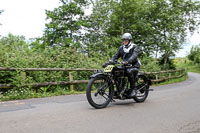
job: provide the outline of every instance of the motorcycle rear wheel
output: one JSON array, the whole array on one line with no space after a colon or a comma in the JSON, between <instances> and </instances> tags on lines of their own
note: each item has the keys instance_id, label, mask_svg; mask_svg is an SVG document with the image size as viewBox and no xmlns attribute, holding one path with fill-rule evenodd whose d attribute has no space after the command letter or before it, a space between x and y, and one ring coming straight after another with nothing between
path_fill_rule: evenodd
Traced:
<instances>
[{"instance_id":1,"label":"motorcycle rear wheel","mask_svg":"<svg viewBox=\"0 0 200 133\"><path fill-rule=\"evenodd\" d=\"M146 76L142 75L139 75L136 83L136 87L138 91L137 91L136 95L133 99L137 102L140 103L145 101L149 93L149 89L148 78L147 80ZM141 88L143 89L140 89ZM139 89L141 90L138 90Z\"/></svg>"},{"instance_id":2,"label":"motorcycle rear wheel","mask_svg":"<svg viewBox=\"0 0 200 133\"><path fill-rule=\"evenodd\" d=\"M88 82L86 93L87 99L90 105L97 109L105 108L111 101L113 96L113 87L110 80L106 77L108 76L103 75L99 75L95 77L90 79L89 84Z\"/></svg>"}]
</instances>

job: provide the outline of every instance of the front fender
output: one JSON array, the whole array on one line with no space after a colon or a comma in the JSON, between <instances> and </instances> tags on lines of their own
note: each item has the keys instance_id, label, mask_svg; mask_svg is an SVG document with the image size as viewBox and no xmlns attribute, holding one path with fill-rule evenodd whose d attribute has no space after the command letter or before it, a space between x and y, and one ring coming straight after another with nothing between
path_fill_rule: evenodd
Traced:
<instances>
[{"instance_id":1,"label":"front fender","mask_svg":"<svg viewBox=\"0 0 200 133\"><path fill-rule=\"evenodd\" d=\"M109 85L110 90L111 88L111 94L112 92L111 96L113 96L114 92L114 86L113 82L106 74L102 73L97 73L93 74L91 77L90 75L90 79L93 78L100 76L105 76L105 77L110 79L106 79L106 83L107 81Z\"/></svg>"},{"instance_id":2,"label":"front fender","mask_svg":"<svg viewBox=\"0 0 200 133\"><path fill-rule=\"evenodd\" d=\"M97 73L93 74L91 77L90 75L90 79L95 77L99 75L101 75L105 76L105 74L103 73Z\"/></svg>"}]
</instances>

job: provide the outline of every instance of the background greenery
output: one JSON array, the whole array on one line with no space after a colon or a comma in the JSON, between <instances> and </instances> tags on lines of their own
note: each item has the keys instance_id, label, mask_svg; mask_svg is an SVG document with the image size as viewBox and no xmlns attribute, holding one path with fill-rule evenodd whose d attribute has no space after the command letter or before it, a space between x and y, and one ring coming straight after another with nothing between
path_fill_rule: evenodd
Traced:
<instances>
[{"instance_id":1,"label":"background greenery","mask_svg":"<svg viewBox=\"0 0 200 133\"><path fill-rule=\"evenodd\" d=\"M133 43L137 44L140 50L139 57L142 63L142 70L147 72L172 69L176 69L176 63L180 68L178 61L173 59L175 52L181 49L186 39L188 32L193 33L198 29L200 22L199 18L200 8L200 2L193 0L134 0L64 0L60 0L60 6L51 11L46 11L47 21L43 37L26 40L24 36L18 36L10 34L7 36L0 36L0 67L29 68L101 68L101 65L109 60L116 52L120 45L122 45L121 36L126 32L130 32L133 36ZM53 94L56 95L69 93L69 88L57 86L53 87L44 87L36 88L22 87L23 85L29 83L42 82L69 81L68 72L26 72L26 79L22 71L10 72L0 71L0 85L5 83L17 86L11 90L3 89L0 90L0 96L2 100L44 96ZM193 47L188 58L195 64L199 65L200 61L199 48ZM73 75L75 80L84 79L88 79L92 73L88 72L83 72L75 73L74 71ZM75 90L83 91L87 85L75 86ZM88 8L92 10L90 15L85 14ZM0 14L4 12L0 9Z\"/></svg>"}]
</instances>

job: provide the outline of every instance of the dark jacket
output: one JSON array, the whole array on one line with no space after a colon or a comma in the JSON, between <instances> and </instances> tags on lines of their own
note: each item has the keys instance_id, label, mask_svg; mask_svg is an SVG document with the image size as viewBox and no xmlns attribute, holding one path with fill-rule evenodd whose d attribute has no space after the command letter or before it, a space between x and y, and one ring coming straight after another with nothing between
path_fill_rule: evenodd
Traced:
<instances>
[{"instance_id":1,"label":"dark jacket","mask_svg":"<svg viewBox=\"0 0 200 133\"><path fill-rule=\"evenodd\" d=\"M133 67L139 68L141 64L138 58L138 46L134 44L133 43L133 47L129 50L130 51L126 53L124 50L124 46L120 46L120 47L117 52L111 59L111 60L115 62L116 61L120 58L122 58L123 61L127 61L129 63L127 64L132 64Z\"/></svg>"}]
</instances>

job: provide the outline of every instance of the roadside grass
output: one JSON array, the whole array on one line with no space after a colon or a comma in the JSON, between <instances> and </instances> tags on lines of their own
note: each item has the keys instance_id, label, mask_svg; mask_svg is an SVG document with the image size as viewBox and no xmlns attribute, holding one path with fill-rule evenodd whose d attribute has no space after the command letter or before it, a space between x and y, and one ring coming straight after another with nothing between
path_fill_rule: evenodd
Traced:
<instances>
[{"instance_id":1,"label":"roadside grass","mask_svg":"<svg viewBox=\"0 0 200 133\"><path fill-rule=\"evenodd\" d=\"M153 86L165 85L170 84L181 82L182 82L188 79L188 75L186 71L184 75L184 76L180 78L172 79L168 80L164 82L162 82L158 84L153 84Z\"/></svg>"},{"instance_id":2,"label":"roadside grass","mask_svg":"<svg viewBox=\"0 0 200 133\"><path fill-rule=\"evenodd\" d=\"M17 95L19 94L13 95L8 95L6 96L0 95L0 102L3 101L18 100L28 99L33 98L42 98L54 96L69 95L83 94L86 92L84 91L79 91L71 90L73 91L65 90L59 90L55 92L46 92L40 93L33 91L30 93L23 95Z\"/></svg>"},{"instance_id":3,"label":"roadside grass","mask_svg":"<svg viewBox=\"0 0 200 133\"><path fill-rule=\"evenodd\" d=\"M189 72L191 72L200 73L200 65L196 64L195 64L191 61L186 58L177 58L179 59L175 59L175 63L177 68L184 68Z\"/></svg>"}]
</instances>

